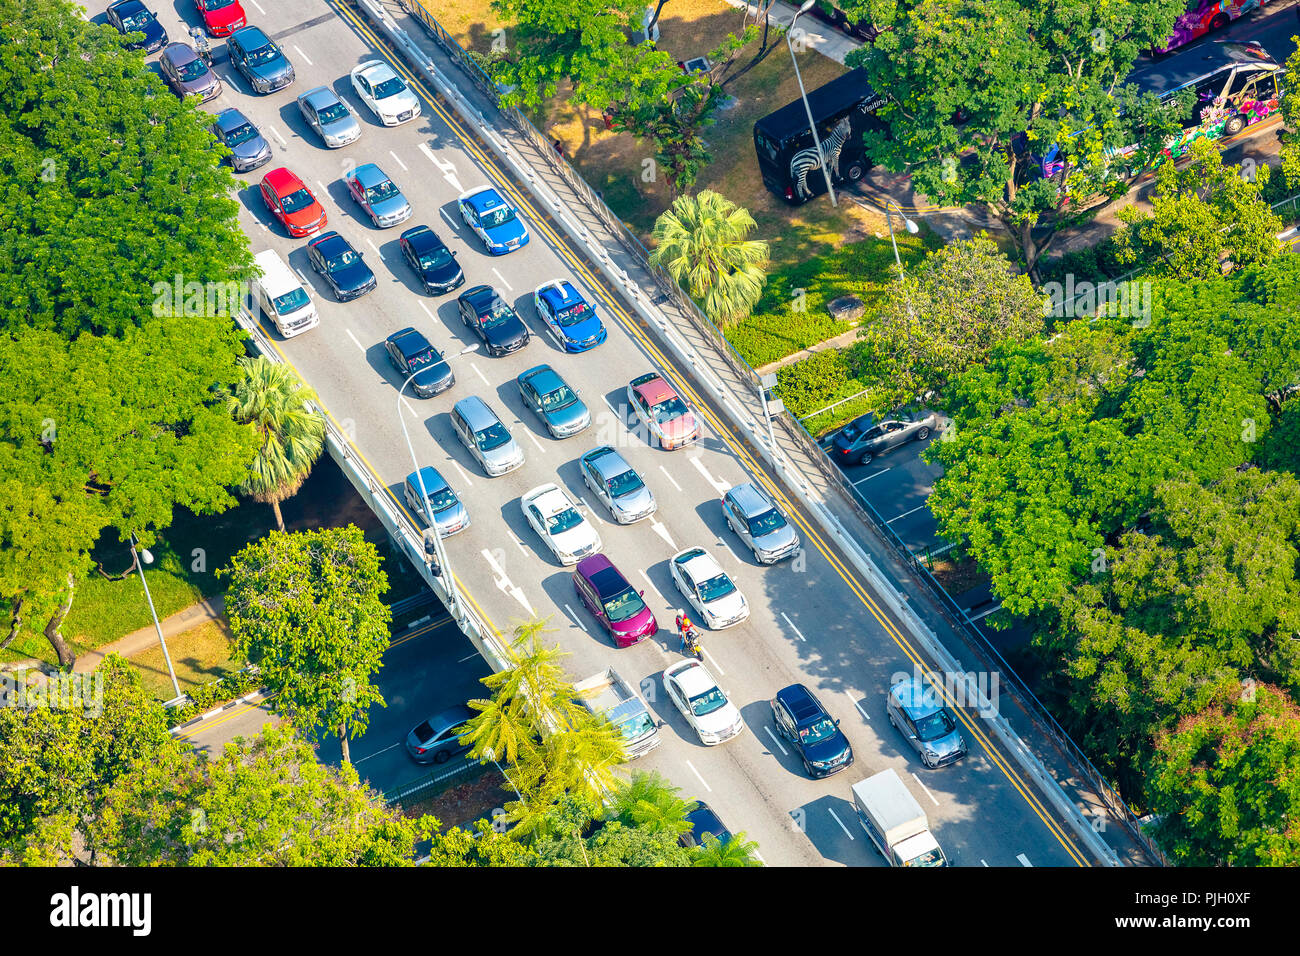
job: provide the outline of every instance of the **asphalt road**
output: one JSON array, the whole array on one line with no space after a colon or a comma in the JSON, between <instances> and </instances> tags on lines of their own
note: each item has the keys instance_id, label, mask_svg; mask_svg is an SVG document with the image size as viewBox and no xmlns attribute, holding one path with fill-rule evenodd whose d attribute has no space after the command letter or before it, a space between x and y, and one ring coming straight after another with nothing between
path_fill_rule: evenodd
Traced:
<instances>
[{"instance_id":1,"label":"asphalt road","mask_svg":"<svg viewBox=\"0 0 1300 956\"><path fill-rule=\"evenodd\" d=\"M273 247L307 278L323 320L318 329L276 345L320 395L326 408L403 508L399 483L412 468L396 415L406 414L420 464L438 467L466 502L474 525L446 542L457 577L483 615L503 632L533 612L549 618L575 680L612 665L642 688L663 726L664 745L635 765L662 771L689 795L708 800L732 829L758 841L766 863L784 865L882 865L853 818L849 784L888 767L896 768L921 803L950 859L958 865L1070 865L1074 853L982 732L976 714L963 714L973 752L961 765L925 772L885 720L883 700L892 675L913 670L902 649L835 552L809 547L805 562L762 569L724 525L718 498L727 487L748 479L746 453L706 407L706 432L696 446L669 454L650 447L626 426L623 391L628 379L657 366L690 395L694 392L537 213L523 207L533 242L507 257L490 259L459 222L454 199L464 189L505 179L475 140L425 98L423 118L396 129L378 127L353 96L347 74L353 66L377 55L377 46L356 9L302 0L269 5L244 0L250 18L279 41L299 73L293 87L256 98L222 58L216 66L228 88L207 110L237 105L260 126L277 152L272 164L243 177L241 222L255 252ZM655 521L617 528L596 505L587 512L605 540L604 551L644 593L665 631L635 648L615 650L575 599L569 571L558 566L521 517L518 497L536 485L555 480L576 496L586 494L575 465L582 452L599 443L616 444L646 479L661 504ZM473 341L458 319L454 298L422 295L397 250L397 234L418 222L430 225L458 252L470 284L493 283L535 333L526 350L498 360L474 353L454 360L457 386L432 400L397 399L398 382L381 349L386 335L414 324L452 356ZM745 716L747 731L720 747L704 748L664 696L658 674L678 657L670 623L681 603L666 569L670 555L689 544L706 547L749 598L752 616L740 627L704 637L708 665ZM265 213L256 186L263 173L286 164L315 189L335 228L365 252L379 279L379 289L354 303L338 305L306 265L305 241L288 239ZM820 782L804 779L793 756L774 739L767 700L781 687L799 681L815 689L852 741L857 761L848 771ZM403 652L418 656L420 678L390 690L390 708L374 713L371 731L352 748L365 774L376 780L397 772L401 736L449 695L479 691L420 655L444 651L422 637ZM529 300L533 287L555 278L568 278L602 304L609 340L586 355L561 355L541 332ZM477 393L498 410L526 452L526 466L502 478L487 478L451 435L447 414L456 399ZM595 418L592 429L565 442L552 441L521 405L513 380L521 371L546 361L581 391ZM381 164L415 206L415 217L397 229L378 231L360 218L341 181L346 169L369 160ZM299 118L295 96L321 83L333 86L363 118L360 141L333 153L321 147ZM197 19L186 0L157 12L174 39Z\"/></svg>"}]
</instances>

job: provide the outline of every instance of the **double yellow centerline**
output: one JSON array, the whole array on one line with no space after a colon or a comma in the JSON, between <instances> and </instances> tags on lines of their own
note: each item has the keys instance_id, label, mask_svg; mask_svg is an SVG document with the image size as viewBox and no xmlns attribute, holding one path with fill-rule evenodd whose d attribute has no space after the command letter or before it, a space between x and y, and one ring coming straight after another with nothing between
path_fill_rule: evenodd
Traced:
<instances>
[{"instance_id":1,"label":"double yellow centerline","mask_svg":"<svg viewBox=\"0 0 1300 956\"><path fill-rule=\"evenodd\" d=\"M340 16L377 49L383 51L391 64L450 128L469 154L493 177L494 185L508 195L516 207L524 211L556 251L583 280L625 330L661 368L672 371L683 393L756 479L794 520L809 542L813 544L910 661L942 694L968 731L1076 863L1083 866L1092 865L1014 767L972 717L949 697L943 679L937 679L916 649L899 630L795 503L789 500L756 457L677 368L676 364L656 346L603 282L571 248L568 240L555 229L548 214L534 205L530 196L516 186L512 177L501 168L494 155L481 146L476 136L466 129L383 38L345 2L335 6ZM501 633L457 577L462 595L498 637ZM388 491L389 497L402 512L410 516L404 504Z\"/></svg>"}]
</instances>

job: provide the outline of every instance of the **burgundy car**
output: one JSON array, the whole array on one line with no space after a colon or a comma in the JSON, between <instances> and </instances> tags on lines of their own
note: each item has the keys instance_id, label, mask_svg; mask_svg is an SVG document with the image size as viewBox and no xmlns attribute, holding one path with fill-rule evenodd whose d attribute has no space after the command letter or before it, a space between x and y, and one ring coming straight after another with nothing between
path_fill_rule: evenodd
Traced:
<instances>
[{"instance_id":1,"label":"burgundy car","mask_svg":"<svg viewBox=\"0 0 1300 956\"><path fill-rule=\"evenodd\" d=\"M617 647L629 647L658 632L658 625L653 613L642 598L642 593L634 588L605 555L598 553L579 562L573 575L574 588L579 598L596 617L609 634Z\"/></svg>"}]
</instances>

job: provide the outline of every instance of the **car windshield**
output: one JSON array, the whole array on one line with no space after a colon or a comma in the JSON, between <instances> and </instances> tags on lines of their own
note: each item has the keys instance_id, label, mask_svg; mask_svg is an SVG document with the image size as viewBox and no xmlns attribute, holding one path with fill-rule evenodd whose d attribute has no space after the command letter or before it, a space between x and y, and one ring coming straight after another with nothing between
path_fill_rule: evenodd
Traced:
<instances>
[{"instance_id":1,"label":"car windshield","mask_svg":"<svg viewBox=\"0 0 1300 956\"><path fill-rule=\"evenodd\" d=\"M823 716L810 725L798 729L800 742L805 745L814 744L831 738L836 732L835 723L827 716Z\"/></svg>"},{"instance_id":2,"label":"car windshield","mask_svg":"<svg viewBox=\"0 0 1300 956\"><path fill-rule=\"evenodd\" d=\"M556 321L563 327L568 327L586 320L591 314L591 308L584 302L580 302L559 310Z\"/></svg>"},{"instance_id":3,"label":"car windshield","mask_svg":"<svg viewBox=\"0 0 1300 956\"><path fill-rule=\"evenodd\" d=\"M481 225L485 228L491 228L500 226L513 220L515 216L513 209L508 206L503 205L487 212L481 214L479 218Z\"/></svg>"},{"instance_id":4,"label":"car windshield","mask_svg":"<svg viewBox=\"0 0 1300 956\"><path fill-rule=\"evenodd\" d=\"M405 90L406 86L404 82L401 78L395 76L374 86L374 97L377 99L383 99L399 93Z\"/></svg>"},{"instance_id":5,"label":"car windshield","mask_svg":"<svg viewBox=\"0 0 1300 956\"><path fill-rule=\"evenodd\" d=\"M643 712L625 720L618 725L624 741L633 741L655 729L654 718L647 712Z\"/></svg>"},{"instance_id":6,"label":"car windshield","mask_svg":"<svg viewBox=\"0 0 1300 956\"><path fill-rule=\"evenodd\" d=\"M583 519L574 508L570 507L557 514L549 516L545 519L547 532L551 534L561 533L573 529L582 523Z\"/></svg>"},{"instance_id":7,"label":"car windshield","mask_svg":"<svg viewBox=\"0 0 1300 956\"><path fill-rule=\"evenodd\" d=\"M353 250L349 249L329 258L326 262L326 269L330 272L334 272L349 266L355 263L359 260L359 255Z\"/></svg>"},{"instance_id":8,"label":"car windshield","mask_svg":"<svg viewBox=\"0 0 1300 956\"><path fill-rule=\"evenodd\" d=\"M249 141L258 136L258 132L254 126L250 123L246 123L227 134L226 139L227 144L232 146L239 145Z\"/></svg>"},{"instance_id":9,"label":"car windshield","mask_svg":"<svg viewBox=\"0 0 1300 956\"><path fill-rule=\"evenodd\" d=\"M408 365L412 368L418 368L433 364L437 359L432 349L429 348L408 357Z\"/></svg>"},{"instance_id":10,"label":"car windshield","mask_svg":"<svg viewBox=\"0 0 1300 956\"><path fill-rule=\"evenodd\" d=\"M721 689L715 686L705 693L690 698L691 711L697 716L703 716L713 712L726 705L727 700Z\"/></svg>"},{"instance_id":11,"label":"car windshield","mask_svg":"<svg viewBox=\"0 0 1300 956\"><path fill-rule=\"evenodd\" d=\"M285 212L294 212L311 206L315 199L312 195L304 186L285 197L282 201L283 208Z\"/></svg>"},{"instance_id":12,"label":"car windshield","mask_svg":"<svg viewBox=\"0 0 1300 956\"><path fill-rule=\"evenodd\" d=\"M180 80L185 81L194 81L209 72L207 68L202 61L196 59L182 66L178 70L178 75Z\"/></svg>"},{"instance_id":13,"label":"car windshield","mask_svg":"<svg viewBox=\"0 0 1300 956\"><path fill-rule=\"evenodd\" d=\"M514 317L513 311L499 299L493 306L490 312L478 318L483 328L494 328L501 325Z\"/></svg>"},{"instance_id":14,"label":"car windshield","mask_svg":"<svg viewBox=\"0 0 1300 956\"><path fill-rule=\"evenodd\" d=\"M758 536L768 534L786 526L786 520L778 510L773 508L762 514L748 520L748 525L751 535Z\"/></svg>"},{"instance_id":15,"label":"car windshield","mask_svg":"<svg viewBox=\"0 0 1300 956\"><path fill-rule=\"evenodd\" d=\"M629 469L620 474L609 478L606 483L610 494L616 498L632 493L644 487L644 482L634 470Z\"/></svg>"},{"instance_id":16,"label":"car windshield","mask_svg":"<svg viewBox=\"0 0 1300 956\"><path fill-rule=\"evenodd\" d=\"M142 10L130 15L126 15L121 18L123 26L128 32L135 31L143 31L147 24L153 20L152 15L147 11Z\"/></svg>"},{"instance_id":17,"label":"car windshield","mask_svg":"<svg viewBox=\"0 0 1300 956\"><path fill-rule=\"evenodd\" d=\"M936 867L941 865L942 856L939 848L935 847L923 854L910 861L901 861L904 867Z\"/></svg>"},{"instance_id":18,"label":"car windshield","mask_svg":"<svg viewBox=\"0 0 1300 956\"><path fill-rule=\"evenodd\" d=\"M475 433L475 441L479 449L484 451L494 449L503 445L510 441L510 435L503 424L497 422Z\"/></svg>"},{"instance_id":19,"label":"car windshield","mask_svg":"<svg viewBox=\"0 0 1300 956\"><path fill-rule=\"evenodd\" d=\"M440 512L453 507L457 504L457 499L454 493L448 488L444 488L427 494L430 507L434 512Z\"/></svg>"},{"instance_id":20,"label":"car windshield","mask_svg":"<svg viewBox=\"0 0 1300 956\"><path fill-rule=\"evenodd\" d=\"M918 738L923 741L935 740L946 736L955 729L955 724L945 709L941 709L921 719L916 722Z\"/></svg>"},{"instance_id":21,"label":"car windshield","mask_svg":"<svg viewBox=\"0 0 1300 956\"><path fill-rule=\"evenodd\" d=\"M298 287L285 294L275 298L271 301L278 315L286 315L310 304L309 298L304 288Z\"/></svg>"},{"instance_id":22,"label":"car windshield","mask_svg":"<svg viewBox=\"0 0 1300 956\"><path fill-rule=\"evenodd\" d=\"M844 426L841 430L840 434L848 441L852 441L858 437L869 422L863 422L860 420L856 420Z\"/></svg>"},{"instance_id":23,"label":"car windshield","mask_svg":"<svg viewBox=\"0 0 1300 956\"><path fill-rule=\"evenodd\" d=\"M541 402L544 411L553 411L565 408L576 401L576 396L567 384L561 384L560 386L541 396Z\"/></svg>"},{"instance_id":24,"label":"car windshield","mask_svg":"<svg viewBox=\"0 0 1300 956\"><path fill-rule=\"evenodd\" d=\"M605 613L611 622L621 622L629 619L639 614L645 605L637 591L629 587L614 597L604 602Z\"/></svg>"},{"instance_id":25,"label":"car windshield","mask_svg":"<svg viewBox=\"0 0 1300 956\"><path fill-rule=\"evenodd\" d=\"M398 195L398 190L394 183L390 180L387 180L375 186L366 189L366 197L368 202L375 203L383 201Z\"/></svg>"},{"instance_id":26,"label":"car windshield","mask_svg":"<svg viewBox=\"0 0 1300 956\"><path fill-rule=\"evenodd\" d=\"M250 51L247 56L247 63L251 66L266 65L280 56L280 49L273 43L269 42L261 47Z\"/></svg>"},{"instance_id":27,"label":"car windshield","mask_svg":"<svg viewBox=\"0 0 1300 956\"><path fill-rule=\"evenodd\" d=\"M431 269L438 268L447 264L451 261L452 257L450 251L445 247L441 247L437 249L426 253L419 257L419 261L422 268L427 269Z\"/></svg>"},{"instance_id":28,"label":"car windshield","mask_svg":"<svg viewBox=\"0 0 1300 956\"><path fill-rule=\"evenodd\" d=\"M698 589L701 600L706 603L712 602L729 594L736 590L735 586L725 573L721 573L699 584Z\"/></svg>"},{"instance_id":29,"label":"car windshield","mask_svg":"<svg viewBox=\"0 0 1300 956\"><path fill-rule=\"evenodd\" d=\"M321 123L328 124L342 119L348 116L349 112L345 104L341 102L336 102L318 111L317 115Z\"/></svg>"},{"instance_id":30,"label":"car windshield","mask_svg":"<svg viewBox=\"0 0 1300 956\"><path fill-rule=\"evenodd\" d=\"M237 0L205 0L205 9L209 12L213 12L227 8L235 4Z\"/></svg>"},{"instance_id":31,"label":"car windshield","mask_svg":"<svg viewBox=\"0 0 1300 956\"><path fill-rule=\"evenodd\" d=\"M654 406L652 410L656 423L663 424L683 416L688 410L686 405L679 397L672 397Z\"/></svg>"}]
</instances>

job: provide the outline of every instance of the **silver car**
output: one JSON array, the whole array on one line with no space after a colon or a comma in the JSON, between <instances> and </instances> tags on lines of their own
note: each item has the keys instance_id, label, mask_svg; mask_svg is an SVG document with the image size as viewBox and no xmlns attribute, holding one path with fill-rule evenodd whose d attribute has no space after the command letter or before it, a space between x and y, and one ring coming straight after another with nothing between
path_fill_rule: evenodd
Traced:
<instances>
[{"instance_id":1,"label":"silver car","mask_svg":"<svg viewBox=\"0 0 1300 956\"><path fill-rule=\"evenodd\" d=\"M328 148L339 148L356 141L361 136L361 125L343 100L329 87L321 86L301 94L296 100L304 120L317 133Z\"/></svg>"},{"instance_id":2,"label":"silver car","mask_svg":"<svg viewBox=\"0 0 1300 956\"><path fill-rule=\"evenodd\" d=\"M900 410L891 417L879 419L870 414L861 416L843 427L834 435L829 450L830 457L838 464L867 464L875 457L911 440L925 440L934 431L939 430L938 416L931 411L909 412Z\"/></svg>"},{"instance_id":3,"label":"silver car","mask_svg":"<svg viewBox=\"0 0 1300 956\"><path fill-rule=\"evenodd\" d=\"M231 151L230 161L235 172L242 173L259 167L270 161L273 155L271 146L258 130L256 126L236 108L230 108L218 113L210 131Z\"/></svg>"},{"instance_id":4,"label":"silver car","mask_svg":"<svg viewBox=\"0 0 1300 956\"><path fill-rule=\"evenodd\" d=\"M595 497L603 503L618 524L629 524L650 516L658 509L653 495L638 473L611 446L601 446L584 454L580 461L580 469L584 482Z\"/></svg>"},{"instance_id":5,"label":"silver car","mask_svg":"<svg viewBox=\"0 0 1300 956\"><path fill-rule=\"evenodd\" d=\"M937 690L921 683L915 678L906 678L893 685L887 694L886 707L890 722L903 736L911 748L917 752L925 766L932 769L953 763L966 755L967 745L951 712L943 705Z\"/></svg>"},{"instance_id":6,"label":"silver car","mask_svg":"<svg viewBox=\"0 0 1300 956\"><path fill-rule=\"evenodd\" d=\"M751 482L732 487L722 498L722 508L729 526L751 549L757 561L762 564L772 564L797 554L800 548L800 538L778 507Z\"/></svg>"},{"instance_id":7,"label":"silver car","mask_svg":"<svg viewBox=\"0 0 1300 956\"><path fill-rule=\"evenodd\" d=\"M524 462L524 453L495 412L479 397L471 396L457 401L450 415L452 427L458 438L489 476L499 476L522 466Z\"/></svg>"}]
</instances>

